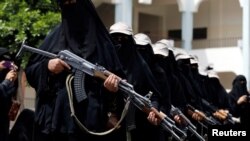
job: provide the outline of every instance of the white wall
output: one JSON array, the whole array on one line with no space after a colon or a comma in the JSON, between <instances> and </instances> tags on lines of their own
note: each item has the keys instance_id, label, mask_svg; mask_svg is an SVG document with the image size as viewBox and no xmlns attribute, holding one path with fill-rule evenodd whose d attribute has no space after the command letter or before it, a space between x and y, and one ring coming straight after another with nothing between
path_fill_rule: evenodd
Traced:
<instances>
[{"instance_id":1,"label":"white wall","mask_svg":"<svg viewBox=\"0 0 250 141\"><path fill-rule=\"evenodd\" d=\"M215 70L218 72L232 71L233 72L236 74L242 74L243 72L243 63L242 50L238 47L221 47L219 48L200 49L195 49L189 52L189 53L198 57L200 66L205 66L213 64Z\"/></svg>"},{"instance_id":2,"label":"white wall","mask_svg":"<svg viewBox=\"0 0 250 141\"><path fill-rule=\"evenodd\" d=\"M208 23L210 24L208 25L209 31L209 37L210 39L219 38L240 37L242 36L242 29L241 31L242 25L242 10L241 8L238 0L210 0L202 4L200 8L208 6L207 16L209 17Z\"/></svg>"},{"instance_id":3,"label":"white wall","mask_svg":"<svg viewBox=\"0 0 250 141\"><path fill-rule=\"evenodd\" d=\"M189 53L198 57L199 61L199 65L201 70L204 70L208 65L212 65L214 69L218 74L220 78L220 80L223 86L227 89L231 89L232 85L232 82L236 75L243 74L243 61L242 52L241 48L237 47L221 47L219 48L199 49L195 49L189 52Z\"/></svg>"},{"instance_id":4,"label":"white wall","mask_svg":"<svg viewBox=\"0 0 250 141\"><path fill-rule=\"evenodd\" d=\"M194 14L194 27L208 27L208 38L211 39L238 37L242 37L242 8L241 8L238 0L208 0L203 2L202 2L199 8L197 13ZM181 29L181 14L179 11L177 3L175 4L162 5L148 6L139 6L139 8L137 4L134 8L135 13L134 14L136 18L140 12L149 14L162 15L164 20L165 20L164 24L162 28L167 34L167 30L172 29ZM137 20L138 18L133 19ZM139 25L134 26L138 27Z\"/></svg>"},{"instance_id":5,"label":"white wall","mask_svg":"<svg viewBox=\"0 0 250 141\"><path fill-rule=\"evenodd\" d=\"M214 39L237 38L242 37L242 9L238 0L204 0L199 7L198 12L194 14L194 27L207 27L208 31L207 30L208 39L214 40ZM157 25L157 29L163 32L155 31L150 31L153 33L158 33L158 39L167 38L167 31L171 29L181 29L181 14L178 7L176 0L162 0L165 2L160 2L160 0L153 0L153 5L141 5L134 1L133 14L133 24L132 26L135 33L139 32L140 25L153 30L156 25L148 24L143 22L143 24L139 25L140 22L138 20L140 19L139 15L140 13L149 15L153 15L158 16L162 21L162 26ZM105 24L109 27L114 21L114 6L107 6L113 4L103 4L98 6L98 11ZM144 20L150 20L149 18Z\"/></svg>"},{"instance_id":6,"label":"white wall","mask_svg":"<svg viewBox=\"0 0 250 141\"><path fill-rule=\"evenodd\" d=\"M238 37L242 37L242 9L240 6L239 0L206 0L201 3L197 13L194 13L194 27L208 27L208 39L216 39ZM139 19L139 13L142 13L150 15L161 16L163 20L163 24L162 27L159 27L163 33L159 34L159 38L163 38L167 37L167 31L170 29L181 29L181 14L177 4L177 0L153 0L153 5L146 5L138 4L137 0L134 0L133 11L133 28L134 32L138 32L140 26L138 21ZM112 18L114 15L114 7L107 6L103 6L99 5L99 12L103 20L107 25L111 25L114 20ZM143 26L148 25L144 22ZM151 29L154 27L148 27ZM112 21L110 22L107 21Z\"/></svg>"}]
</instances>

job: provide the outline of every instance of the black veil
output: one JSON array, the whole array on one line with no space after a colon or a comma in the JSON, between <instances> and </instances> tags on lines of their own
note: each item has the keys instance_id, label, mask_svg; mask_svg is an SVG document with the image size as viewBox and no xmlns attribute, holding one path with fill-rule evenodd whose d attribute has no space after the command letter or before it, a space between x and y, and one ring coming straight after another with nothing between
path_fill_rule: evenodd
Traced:
<instances>
[{"instance_id":1,"label":"black veil","mask_svg":"<svg viewBox=\"0 0 250 141\"><path fill-rule=\"evenodd\" d=\"M232 86L232 91L231 89L230 93L236 100L240 97L244 95L249 95L249 93L247 89L247 85L246 87L247 82L245 76L241 75L238 75L238 77L237 75L233 81Z\"/></svg>"},{"instance_id":2,"label":"black veil","mask_svg":"<svg viewBox=\"0 0 250 141\"><path fill-rule=\"evenodd\" d=\"M115 70L119 65L117 57L112 43L108 32L97 13L96 14L95 8L91 0L76 0L76 3L67 4L63 4L62 0L59 0L59 5L61 6L62 22L56 27L53 30L46 38L43 43L40 47L40 49L48 51L53 53L57 53L63 49L67 49L75 53L79 56L84 58L90 61L94 60L96 61L91 63L97 63L103 66L109 70ZM35 57L37 58L32 59L33 61L40 60L40 56ZM96 56L98 58L92 58Z\"/></svg>"},{"instance_id":3,"label":"black veil","mask_svg":"<svg viewBox=\"0 0 250 141\"><path fill-rule=\"evenodd\" d=\"M46 51L57 54L60 51L66 49L85 59L94 64L98 63L100 65L104 67L108 70L120 76L122 74L119 61L116 54L115 49L108 31L105 27L95 10L94 6L90 0L71 0L69 4L64 3L65 0L59 1L59 3L61 10L62 22L56 26L46 37L42 44L39 48ZM70 115L70 112L66 88L64 83L69 72L64 71L56 75L51 74L48 70L48 64L49 58L40 55L34 54L30 59L26 68L26 75L29 83L36 91L36 106L35 104L36 111L35 122L41 129L43 133L60 132L71 133L78 129L75 125L74 121ZM108 105L117 95L108 95L109 92L103 86L103 81L86 75L85 80L86 92L88 95L88 99L74 105L77 116L90 130L102 131L104 130L107 118L106 112L112 107ZM114 103L118 103L117 107L121 105L123 101L119 103L117 99ZM96 100L98 99L104 99L102 100Z\"/></svg>"}]
</instances>

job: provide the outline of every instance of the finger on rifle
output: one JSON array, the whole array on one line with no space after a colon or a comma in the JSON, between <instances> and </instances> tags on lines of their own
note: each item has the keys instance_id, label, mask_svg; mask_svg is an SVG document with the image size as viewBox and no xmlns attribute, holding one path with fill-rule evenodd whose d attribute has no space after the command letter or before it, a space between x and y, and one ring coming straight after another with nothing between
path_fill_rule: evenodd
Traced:
<instances>
[{"instance_id":1,"label":"finger on rifle","mask_svg":"<svg viewBox=\"0 0 250 141\"><path fill-rule=\"evenodd\" d=\"M111 80L111 79L110 75L109 78L108 76L104 82L104 86L107 87L109 87L107 86L111 84L109 84Z\"/></svg>"},{"instance_id":2,"label":"finger on rifle","mask_svg":"<svg viewBox=\"0 0 250 141\"><path fill-rule=\"evenodd\" d=\"M117 76L113 74L112 77L114 82L112 83L114 83L114 87L117 88L118 88L118 84L120 80L121 79Z\"/></svg>"},{"instance_id":3,"label":"finger on rifle","mask_svg":"<svg viewBox=\"0 0 250 141\"><path fill-rule=\"evenodd\" d=\"M195 111L197 114L204 118L205 117L207 116L202 112L200 111Z\"/></svg>"},{"instance_id":4,"label":"finger on rifle","mask_svg":"<svg viewBox=\"0 0 250 141\"><path fill-rule=\"evenodd\" d=\"M113 78L117 80L118 80L119 83L122 79L118 76L112 73L109 74L112 75Z\"/></svg>"},{"instance_id":5,"label":"finger on rifle","mask_svg":"<svg viewBox=\"0 0 250 141\"><path fill-rule=\"evenodd\" d=\"M72 68L67 64L67 63L62 60L60 60L60 62L63 66L69 70Z\"/></svg>"},{"instance_id":6,"label":"finger on rifle","mask_svg":"<svg viewBox=\"0 0 250 141\"><path fill-rule=\"evenodd\" d=\"M223 114L225 113L219 112L221 118L224 120L226 119L227 115Z\"/></svg>"},{"instance_id":7,"label":"finger on rifle","mask_svg":"<svg viewBox=\"0 0 250 141\"><path fill-rule=\"evenodd\" d=\"M158 113L160 113L160 117L161 115L164 119L167 115L161 111Z\"/></svg>"},{"instance_id":8,"label":"finger on rifle","mask_svg":"<svg viewBox=\"0 0 250 141\"><path fill-rule=\"evenodd\" d=\"M118 91L118 79L115 77L113 77L113 82L114 80L113 84L113 88L115 92Z\"/></svg>"},{"instance_id":9,"label":"finger on rifle","mask_svg":"<svg viewBox=\"0 0 250 141\"><path fill-rule=\"evenodd\" d=\"M223 110L219 110L218 112L225 117L227 117L228 114Z\"/></svg>"},{"instance_id":10,"label":"finger on rifle","mask_svg":"<svg viewBox=\"0 0 250 141\"><path fill-rule=\"evenodd\" d=\"M226 116L225 116L218 111L217 111L214 113L212 114L217 118L221 120L225 120L226 118Z\"/></svg>"}]
</instances>

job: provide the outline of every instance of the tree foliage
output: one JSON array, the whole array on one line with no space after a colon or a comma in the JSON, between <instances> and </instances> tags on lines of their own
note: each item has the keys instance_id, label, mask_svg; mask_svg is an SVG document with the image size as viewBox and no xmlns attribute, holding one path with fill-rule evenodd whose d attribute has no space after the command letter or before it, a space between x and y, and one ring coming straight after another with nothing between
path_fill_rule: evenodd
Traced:
<instances>
[{"instance_id":1,"label":"tree foliage","mask_svg":"<svg viewBox=\"0 0 250 141\"><path fill-rule=\"evenodd\" d=\"M18 50L22 42L25 40L26 44L36 47L38 46L52 28L60 22L60 12L55 0L42 0L38 1L26 0L4 0L0 2L0 47L6 47L10 49L11 53L16 53ZM27 60L28 56L26 55L24 58L24 64Z\"/></svg>"}]
</instances>

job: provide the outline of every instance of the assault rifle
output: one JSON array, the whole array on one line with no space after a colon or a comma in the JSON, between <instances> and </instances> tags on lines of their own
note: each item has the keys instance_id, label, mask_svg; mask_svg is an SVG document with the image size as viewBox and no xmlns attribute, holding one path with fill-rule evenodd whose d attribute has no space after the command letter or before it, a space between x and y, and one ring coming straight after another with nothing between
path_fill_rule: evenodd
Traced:
<instances>
[{"instance_id":1,"label":"assault rifle","mask_svg":"<svg viewBox=\"0 0 250 141\"><path fill-rule=\"evenodd\" d=\"M233 117L231 113L226 113L228 114L221 113L218 109L218 108L211 104L207 101L204 99L202 99L202 104L211 110L213 113L217 112L218 116L223 120L229 123L234 124L235 124L235 120L234 122Z\"/></svg>"},{"instance_id":2,"label":"assault rifle","mask_svg":"<svg viewBox=\"0 0 250 141\"><path fill-rule=\"evenodd\" d=\"M78 56L67 50L63 50L58 53L59 54L54 54L43 50L28 46L23 43L21 47L16 56L16 58L19 58L24 50L44 56L48 57L49 58L59 58L64 61L71 66L73 74L79 76L80 85L74 86L79 88L84 86L84 84L82 81L83 77L82 79L83 74L87 74L91 76L99 78L103 80L105 80L111 73L103 67L97 64L95 65L88 61ZM138 108L144 112L148 114L149 112L153 111L156 113L156 117L160 120L160 124L164 129L172 134L174 138L178 140L179 141L181 141L185 139L187 135L183 131L178 128L166 117L161 115L158 111L158 110L153 107L151 102L149 98L142 96L136 92L134 90L133 86L122 79L118 84L119 90L123 91L124 96L128 99ZM80 101L87 98L87 95L82 96L82 93L75 95L77 100ZM182 135L181 136L181 137L177 135L176 131L177 132ZM76 76L75 76L75 80L78 77Z\"/></svg>"},{"instance_id":3,"label":"assault rifle","mask_svg":"<svg viewBox=\"0 0 250 141\"><path fill-rule=\"evenodd\" d=\"M186 128L198 138L202 141L206 141L205 140L198 132L197 134L196 128L188 118L184 115L180 109L175 107L176 106L171 105L171 115L179 115L184 121L184 125L185 123Z\"/></svg>"}]
</instances>

